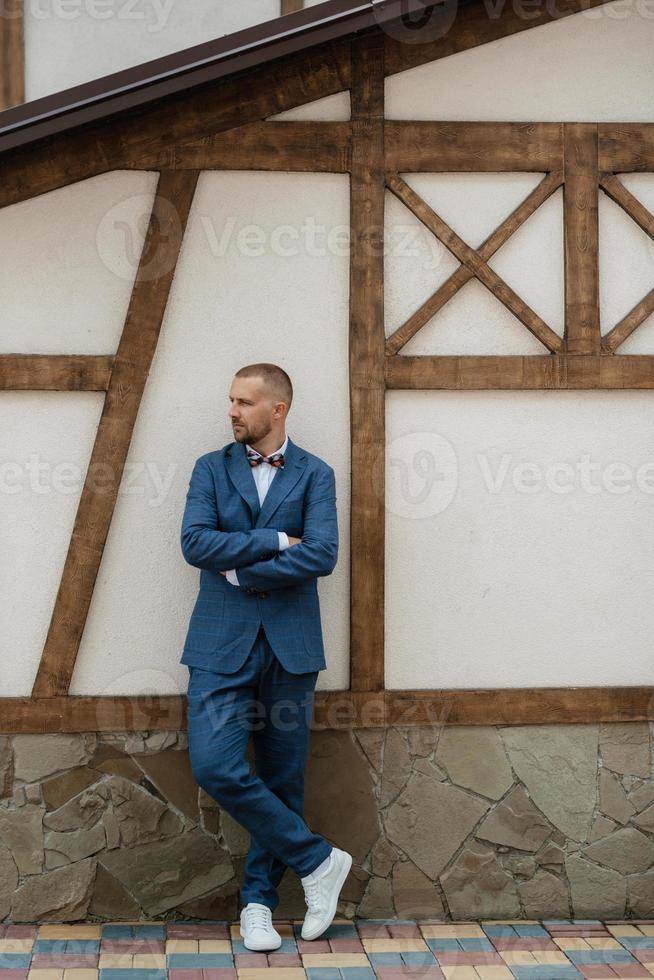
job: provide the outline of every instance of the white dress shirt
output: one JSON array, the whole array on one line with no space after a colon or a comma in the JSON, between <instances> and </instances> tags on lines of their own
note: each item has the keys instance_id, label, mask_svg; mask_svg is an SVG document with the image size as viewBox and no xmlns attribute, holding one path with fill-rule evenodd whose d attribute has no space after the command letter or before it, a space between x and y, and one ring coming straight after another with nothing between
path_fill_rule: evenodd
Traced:
<instances>
[{"instance_id":1,"label":"white dress shirt","mask_svg":"<svg viewBox=\"0 0 654 980\"><path fill-rule=\"evenodd\" d=\"M257 465L251 468L256 484L260 505L262 505L271 483L277 473L278 467L273 466L268 462L264 460ZM280 551L290 546L290 542L287 534L282 531L278 531L279 539L279 547ZM229 582L236 586L240 585L234 568L226 572L226 577ZM265 455L271 455L275 452L280 452L285 453L287 448L288 436L287 435L282 445L279 449ZM246 451L254 448L246 444Z\"/></svg>"}]
</instances>

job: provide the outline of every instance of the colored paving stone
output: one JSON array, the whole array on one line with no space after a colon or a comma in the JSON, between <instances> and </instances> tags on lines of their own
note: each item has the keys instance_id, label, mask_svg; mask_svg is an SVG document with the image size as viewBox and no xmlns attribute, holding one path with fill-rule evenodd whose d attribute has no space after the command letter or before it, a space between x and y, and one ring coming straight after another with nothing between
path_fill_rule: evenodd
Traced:
<instances>
[{"instance_id":1,"label":"colored paving stone","mask_svg":"<svg viewBox=\"0 0 654 980\"><path fill-rule=\"evenodd\" d=\"M349 920L338 917L318 940L306 941L301 938L302 920L274 921L283 941L278 949L262 953L246 949L237 922L148 922L89 924L0 925L0 980L264 980L303 978L310 980L393 980L400 978L450 980L593 980L654 977L654 920L641 920L601 922L597 920L487 920L480 922L446 922L442 920Z\"/></svg>"}]
</instances>

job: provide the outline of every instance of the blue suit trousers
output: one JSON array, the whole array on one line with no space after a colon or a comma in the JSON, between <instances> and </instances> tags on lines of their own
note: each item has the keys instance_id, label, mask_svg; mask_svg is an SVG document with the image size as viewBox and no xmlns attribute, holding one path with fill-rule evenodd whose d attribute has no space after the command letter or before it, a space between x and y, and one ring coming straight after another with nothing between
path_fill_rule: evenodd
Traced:
<instances>
[{"instance_id":1,"label":"blue suit trousers","mask_svg":"<svg viewBox=\"0 0 654 980\"><path fill-rule=\"evenodd\" d=\"M279 662L261 626L245 662L236 672L226 673L191 666L187 692L189 756L195 781L251 834L240 894L242 908L249 902L258 902L274 910L279 902L277 889L287 866L303 878L317 868L330 853L333 846L323 837L311 832L303 818L304 794L304 774L307 758L317 670L299 674L287 672ZM252 734L256 774L251 773L246 751Z\"/></svg>"}]
</instances>

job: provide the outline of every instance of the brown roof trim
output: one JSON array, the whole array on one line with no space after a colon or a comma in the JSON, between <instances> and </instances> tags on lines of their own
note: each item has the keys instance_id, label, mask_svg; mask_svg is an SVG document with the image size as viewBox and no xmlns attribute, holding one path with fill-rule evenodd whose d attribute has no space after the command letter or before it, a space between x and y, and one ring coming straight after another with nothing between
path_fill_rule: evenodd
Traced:
<instances>
[{"instance_id":1,"label":"brown roof trim","mask_svg":"<svg viewBox=\"0 0 654 980\"><path fill-rule=\"evenodd\" d=\"M32 142L36 140L190 88L308 47L345 36L402 16L406 11L406 0L327 0L316 5L118 72L107 75L0 112L0 152ZM425 6L434 5L426 0Z\"/></svg>"}]
</instances>

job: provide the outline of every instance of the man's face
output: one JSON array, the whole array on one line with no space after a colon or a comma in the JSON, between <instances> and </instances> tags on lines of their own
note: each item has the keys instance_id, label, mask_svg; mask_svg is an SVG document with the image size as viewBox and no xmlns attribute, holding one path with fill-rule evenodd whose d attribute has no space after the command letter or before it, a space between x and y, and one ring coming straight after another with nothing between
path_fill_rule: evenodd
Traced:
<instances>
[{"instance_id":1,"label":"man's face","mask_svg":"<svg viewBox=\"0 0 654 980\"><path fill-rule=\"evenodd\" d=\"M263 388L262 379L255 377L235 377L230 388L229 397L230 402L229 417L232 425L234 440L243 443L253 444L262 439L271 431L272 427L274 405L271 398L267 396Z\"/></svg>"}]
</instances>

